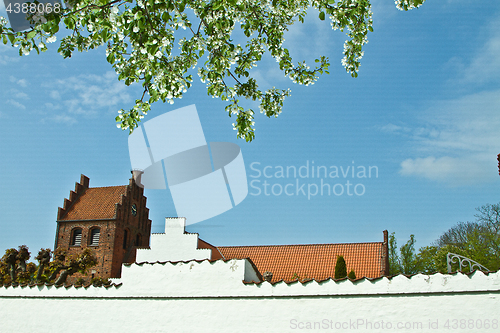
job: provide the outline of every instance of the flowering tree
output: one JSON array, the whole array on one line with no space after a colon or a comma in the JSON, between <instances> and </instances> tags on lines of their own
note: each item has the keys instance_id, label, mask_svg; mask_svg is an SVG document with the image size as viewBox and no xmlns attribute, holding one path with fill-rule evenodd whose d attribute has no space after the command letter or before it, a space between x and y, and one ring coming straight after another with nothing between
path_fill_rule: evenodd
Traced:
<instances>
[{"instance_id":1,"label":"flowering tree","mask_svg":"<svg viewBox=\"0 0 500 333\"><path fill-rule=\"evenodd\" d=\"M254 137L253 110L241 108L239 98L258 100L260 111L269 117L276 117L281 113L284 99L290 94L290 89L272 88L262 92L254 78L250 77L250 70L261 60L264 53L268 52L278 63L280 70L295 83L308 85L314 83L322 72L328 73L329 59L321 55L316 61L316 66L312 69L304 62L294 63L288 49L283 47L284 33L295 21L303 22L308 7L318 9L320 21L329 18L333 29L345 30L348 38L344 45L343 67L355 78L358 74L360 60L363 55L362 47L367 41L367 33L372 30L372 16L370 0L224 0L67 0L66 8L40 5L34 0L33 11L27 13L32 23L32 28L23 32L15 32L7 26L7 21L0 17L0 33L4 42L19 48L20 55L28 55L34 48L37 52L47 50L47 44L55 41L60 25L69 30L69 34L61 39L58 51L65 58L70 57L75 50L84 51L106 44L106 58L126 85L141 81L144 89L141 98L136 100L134 107L126 111L122 109L116 119L120 128L133 131L154 102L161 101L172 103L190 88L193 79L190 69L198 67L198 74L202 82L206 83L208 94L226 102L226 112L231 116L237 116L234 125L238 137L251 141ZM396 6L403 11L420 6L426 0L395 0ZM232 35L235 28L240 28L246 37L242 44L233 42ZM177 41L180 50L174 50ZM202 65L197 64L200 59L204 61Z\"/></svg>"}]
</instances>

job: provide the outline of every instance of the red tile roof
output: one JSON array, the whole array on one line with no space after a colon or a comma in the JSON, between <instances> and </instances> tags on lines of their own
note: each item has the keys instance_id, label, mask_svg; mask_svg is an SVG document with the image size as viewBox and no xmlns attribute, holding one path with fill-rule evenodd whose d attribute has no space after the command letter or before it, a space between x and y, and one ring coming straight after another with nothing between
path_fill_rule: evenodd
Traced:
<instances>
[{"instance_id":1,"label":"red tile roof","mask_svg":"<svg viewBox=\"0 0 500 333\"><path fill-rule=\"evenodd\" d=\"M225 259L237 259L250 258L258 269L261 275L268 271L273 272L272 283L282 280L288 282L298 279L314 279L318 281L334 277L335 267L337 256L343 255L346 262L347 272L354 269L357 278L367 277L376 278L384 275L383 266L384 242L368 243L325 244L295 245L255 246L222 246L217 248Z\"/></svg>"},{"instance_id":2,"label":"red tile roof","mask_svg":"<svg viewBox=\"0 0 500 333\"><path fill-rule=\"evenodd\" d=\"M61 221L68 220L86 220L107 219L111 219L115 217L116 204L121 202L121 196L126 194L127 190L127 185L122 186L99 187L91 188L87 188L69 208L66 214L60 219Z\"/></svg>"}]
</instances>

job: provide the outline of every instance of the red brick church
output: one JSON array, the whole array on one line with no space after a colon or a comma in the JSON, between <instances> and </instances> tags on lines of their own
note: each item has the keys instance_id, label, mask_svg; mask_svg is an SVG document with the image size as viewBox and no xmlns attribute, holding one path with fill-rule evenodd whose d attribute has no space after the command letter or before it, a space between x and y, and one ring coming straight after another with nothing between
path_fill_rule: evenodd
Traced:
<instances>
[{"instance_id":1,"label":"red brick church","mask_svg":"<svg viewBox=\"0 0 500 333\"><path fill-rule=\"evenodd\" d=\"M69 199L65 199L63 208L58 208L55 248L64 248L69 255L79 253L86 248L91 248L98 259L98 265L92 268L91 274L99 277L108 278L120 277L122 264L135 262L136 247L149 247L151 228L151 221L148 217L150 211L146 207L146 198L143 194L143 189L136 184L133 178L129 179L129 185L89 188L89 178L81 174L81 181L75 185L75 190L70 192Z\"/></svg>"},{"instance_id":2,"label":"red brick church","mask_svg":"<svg viewBox=\"0 0 500 333\"><path fill-rule=\"evenodd\" d=\"M64 206L58 210L55 248L63 248L70 254L75 254L91 247L99 262L91 271L92 277L117 278L121 276L122 263L135 263L137 248L150 248L151 222L148 217L149 211L146 207L146 198L143 194L143 188L137 185L135 179L131 178L128 185L90 188L88 177L81 175L81 180L70 193L69 199L65 199ZM383 242L359 243L257 246L214 246L198 238L197 249L211 249L209 260L249 259L260 274L271 271L273 283L282 280L288 282L298 279L313 279L320 281L333 277L337 256L343 255L349 272L353 268L358 278L364 277L373 278L389 275L388 246L388 232L384 231Z\"/></svg>"}]
</instances>

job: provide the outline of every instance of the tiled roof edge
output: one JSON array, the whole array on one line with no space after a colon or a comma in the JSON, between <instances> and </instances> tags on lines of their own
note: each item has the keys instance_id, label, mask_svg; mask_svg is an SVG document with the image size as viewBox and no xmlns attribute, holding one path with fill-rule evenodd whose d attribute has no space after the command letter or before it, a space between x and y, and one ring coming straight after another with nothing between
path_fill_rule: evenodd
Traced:
<instances>
[{"instance_id":1,"label":"tiled roof edge","mask_svg":"<svg viewBox=\"0 0 500 333\"><path fill-rule=\"evenodd\" d=\"M331 277L326 278L321 280L317 279L309 279L299 280L297 279L292 281L288 281L288 282L282 279L278 281L272 282L270 282L273 286L277 284L284 283L287 285L299 283L299 282L303 285L305 285L314 281L318 283L318 284L322 284L327 281L333 281L337 283L345 280L349 280L352 282L357 282L361 280L375 281L384 278L384 276L380 276L382 277L373 278L363 277L354 279L350 279L347 277L340 279L335 279ZM243 282L246 284L251 284L255 282L253 282ZM255 283L255 284L259 284L264 282L266 281L263 281L259 283Z\"/></svg>"},{"instance_id":2,"label":"tiled roof edge","mask_svg":"<svg viewBox=\"0 0 500 333\"><path fill-rule=\"evenodd\" d=\"M227 246L215 246L218 248L240 248L259 247L273 247L294 246L307 246L328 245L349 245L370 244L376 244L383 245L384 242L362 242L358 243L322 243L300 244L294 244L272 245L249 245Z\"/></svg>"}]
</instances>

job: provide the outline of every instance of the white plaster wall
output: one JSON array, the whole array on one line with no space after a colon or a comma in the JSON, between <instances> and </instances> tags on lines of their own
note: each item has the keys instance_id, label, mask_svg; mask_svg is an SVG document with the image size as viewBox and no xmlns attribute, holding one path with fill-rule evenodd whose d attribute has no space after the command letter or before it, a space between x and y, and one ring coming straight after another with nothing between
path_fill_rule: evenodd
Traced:
<instances>
[{"instance_id":1,"label":"white plaster wall","mask_svg":"<svg viewBox=\"0 0 500 333\"><path fill-rule=\"evenodd\" d=\"M197 234L184 234L185 219L166 219L166 234L152 235L151 250L140 250L137 254L137 262L149 262L123 266L121 279L112 279L118 286L97 288L40 286L28 287L0 287L0 332L198 332L267 332L484 332L500 332L500 272L487 275L477 272L471 275L416 275L410 278L403 276L353 282L349 280L300 283L243 283L258 280L257 273L247 259L220 260L210 263L210 250L197 250Z\"/></svg>"},{"instance_id":2,"label":"white plaster wall","mask_svg":"<svg viewBox=\"0 0 500 333\"><path fill-rule=\"evenodd\" d=\"M165 234L152 234L150 240L150 249L137 249L136 262L152 262L200 260L211 258L211 249L197 249L198 238L198 234L184 234L186 221L185 218L165 218Z\"/></svg>"},{"instance_id":3,"label":"white plaster wall","mask_svg":"<svg viewBox=\"0 0 500 333\"><path fill-rule=\"evenodd\" d=\"M410 278L399 276L392 279L383 278L375 281L363 280L354 283L348 280L337 282L333 281L285 284L246 284L241 281L253 270L246 260L235 260L211 262L206 260L201 262L131 265L123 268L122 286L109 288L21 287L0 288L0 332L71 332L75 331L112 332L239 332L391 332L500 332L498 317L500 311L500 273L464 275L417 275ZM485 323L490 326L490 330L484 330ZM445 328L447 321L450 329Z\"/></svg>"},{"instance_id":4,"label":"white plaster wall","mask_svg":"<svg viewBox=\"0 0 500 333\"><path fill-rule=\"evenodd\" d=\"M476 327L452 330L445 329L446 320L474 320L474 325L480 320L484 328L485 320L498 318L499 302L496 293L476 295L419 295L408 297L361 296L294 298L204 298L200 299L124 298L74 299L69 298L29 299L16 298L0 299L2 306L0 321L5 332L188 332L295 332L299 331L312 332L385 332L389 331L402 332L489 332L498 332L498 329L482 330ZM308 324L313 328L315 324L318 329L306 329ZM411 325L406 329L396 329L406 325Z\"/></svg>"}]
</instances>

